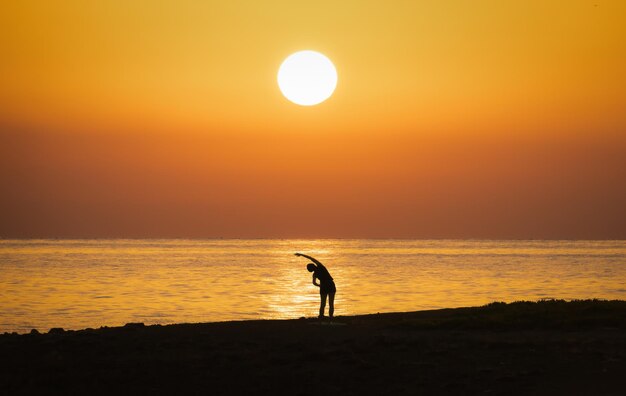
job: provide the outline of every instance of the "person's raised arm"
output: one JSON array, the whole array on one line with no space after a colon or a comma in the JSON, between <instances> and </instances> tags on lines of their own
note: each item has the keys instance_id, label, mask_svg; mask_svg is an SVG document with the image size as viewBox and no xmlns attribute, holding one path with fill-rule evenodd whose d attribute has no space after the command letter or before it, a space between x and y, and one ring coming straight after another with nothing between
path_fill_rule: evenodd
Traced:
<instances>
[{"instance_id":1,"label":"person's raised arm","mask_svg":"<svg viewBox=\"0 0 626 396\"><path fill-rule=\"evenodd\" d=\"M310 260L316 264L321 266L324 267L324 265L320 262L314 258L310 256L300 253L295 253L295 255L300 257L304 257Z\"/></svg>"}]
</instances>

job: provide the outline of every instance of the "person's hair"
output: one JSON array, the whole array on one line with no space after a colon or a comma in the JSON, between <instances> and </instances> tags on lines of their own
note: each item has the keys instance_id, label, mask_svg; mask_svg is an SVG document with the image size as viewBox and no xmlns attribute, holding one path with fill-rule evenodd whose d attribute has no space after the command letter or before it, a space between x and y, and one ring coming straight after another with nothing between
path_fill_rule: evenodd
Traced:
<instances>
[{"instance_id":1,"label":"person's hair","mask_svg":"<svg viewBox=\"0 0 626 396\"><path fill-rule=\"evenodd\" d=\"M307 266L307 270L310 272L316 271L314 270L317 268L314 264L310 263Z\"/></svg>"}]
</instances>

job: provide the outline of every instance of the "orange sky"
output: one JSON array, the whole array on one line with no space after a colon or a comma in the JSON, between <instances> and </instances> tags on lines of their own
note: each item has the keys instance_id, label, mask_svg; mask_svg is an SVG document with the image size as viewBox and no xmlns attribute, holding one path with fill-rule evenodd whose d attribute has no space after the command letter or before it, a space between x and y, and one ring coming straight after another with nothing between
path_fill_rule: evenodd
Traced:
<instances>
[{"instance_id":1,"label":"orange sky","mask_svg":"<svg viewBox=\"0 0 626 396\"><path fill-rule=\"evenodd\" d=\"M0 237L373 237L438 238L626 238L626 2L598 1L396 1L295 2L291 1L172 2L9 2L0 6L0 185ZM336 92L327 102L303 108L286 101L276 86L276 72L284 57L302 48L320 51L332 59L340 76Z\"/></svg>"}]
</instances>

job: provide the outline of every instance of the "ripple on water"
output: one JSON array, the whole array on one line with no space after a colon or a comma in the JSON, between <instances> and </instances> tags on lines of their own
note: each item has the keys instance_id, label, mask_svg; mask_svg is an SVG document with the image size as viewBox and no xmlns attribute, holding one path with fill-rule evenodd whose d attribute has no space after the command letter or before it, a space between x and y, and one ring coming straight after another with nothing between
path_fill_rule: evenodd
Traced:
<instances>
[{"instance_id":1,"label":"ripple on water","mask_svg":"<svg viewBox=\"0 0 626 396\"><path fill-rule=\"evenodd\" d=\"M502 301L547 298L589 298L626 299L626 243L622 241L456 241L368 240L102 240L67 241L59 240L10 241L4 239L0 244L0 296L3 302L0 311L0 332L62 327L71 329L123 324L129 322L166 323L268 318L293 318L318 315L319 294L305 268L306 260L293 256L294 251L309 253L324 262L338 285L336 315L427 309L484 304L495 300Z\"/></svg>"}]
</instances>

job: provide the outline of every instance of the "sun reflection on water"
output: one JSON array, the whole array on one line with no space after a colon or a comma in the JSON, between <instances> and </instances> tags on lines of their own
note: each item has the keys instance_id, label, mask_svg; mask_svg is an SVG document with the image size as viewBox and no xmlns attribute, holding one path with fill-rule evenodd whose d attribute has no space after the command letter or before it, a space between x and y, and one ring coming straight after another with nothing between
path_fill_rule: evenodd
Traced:
<instances>
[{"instance_id":1,"label":"sun reflection on water","mask_svg":"<svg viewBox=\"0 0 626 396\"><path fill-rule=\"evenodd\" d=\"M626 241L488 241L264 240L92 240L68 241L46 240L16 241L0 240L0 331L28 331L32 328L46 330L52 327L77 328L122 325L128 322L165 323L308 317L317 315L320 290L311 284L311 274L306 271L307 260L293 255L298 251L314 256L326 265L337 283L336 315L344 315L478 305L494 301L534 300L542 298L593 298L626 299Z\"/></svg>"}]
</instances>

